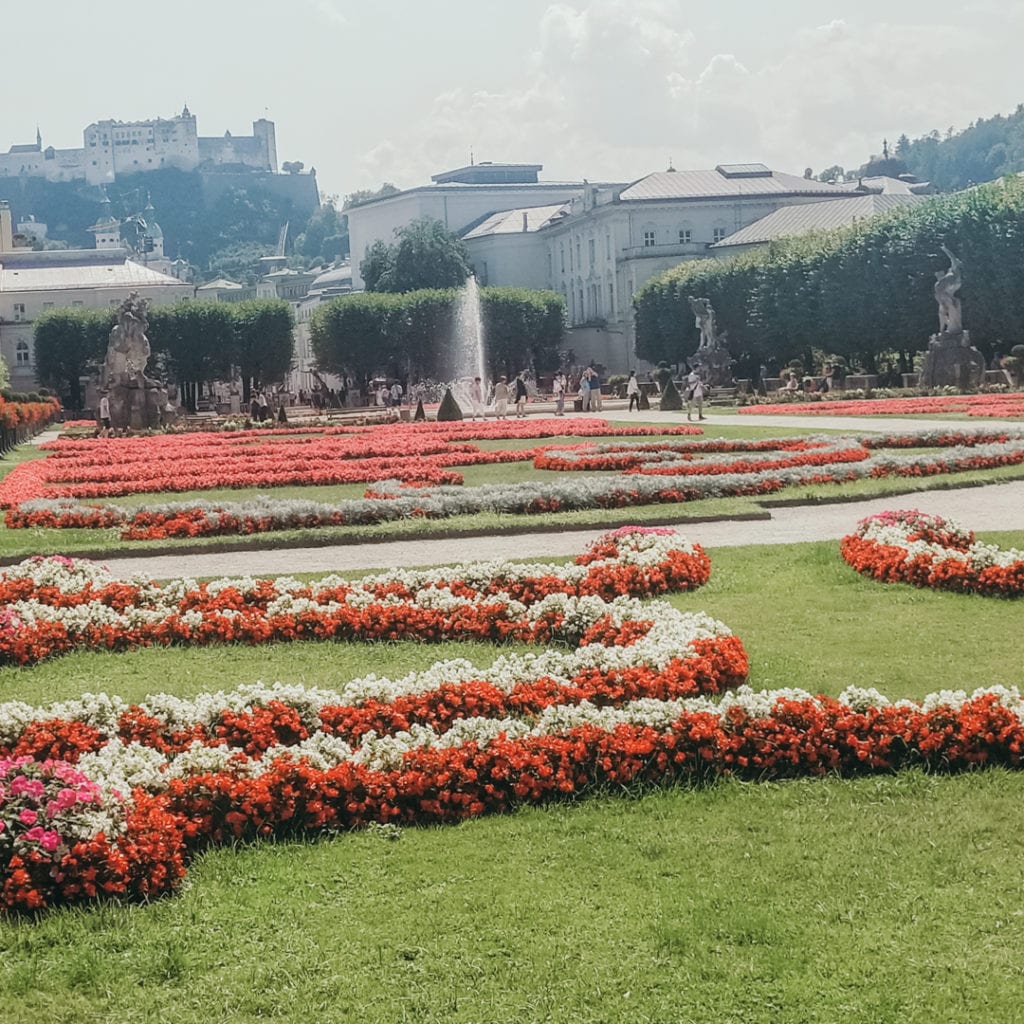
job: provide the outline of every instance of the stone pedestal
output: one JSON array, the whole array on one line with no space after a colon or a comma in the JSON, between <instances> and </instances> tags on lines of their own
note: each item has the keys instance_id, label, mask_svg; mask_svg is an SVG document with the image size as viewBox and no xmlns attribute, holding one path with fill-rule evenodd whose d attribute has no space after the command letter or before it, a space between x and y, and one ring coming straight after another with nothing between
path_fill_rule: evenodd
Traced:
<instances>
[{"instance_id":1,"label":"stone pedestal","mask_svg":"<svg viewBox=\"0 0 1024 1024\"><path fill-rule=\"evenodd\" d=\"M699 350L689 357L687 361L692 370L696 370L705 384L718 387L730 387L733 383L732 367L734 362L727 349L720 347L706 347Z\"/></svg>"},{"instance_id":2,"label":"stone pedestal","mask_svg":"<svg viewBox=\"0 0 1024 1024\"><path fill-rule=\"evenodd\" d=\"M955 387L965 391L977 389L983 383L986 366L984 356L970 345L969 331L955 331L932 335L920 374L919 385L924 388Z\"/></svg>"},{"instance_id":3,"label":"stone pedestal","mask_svg":"<svg viewBox=\"0 0 1024 1024\"><path fill-rule=\"evenodd\" d=\"M163 424L164 411L167 404L167 389L147 380L145 387L136 383L115 385L110 388L108 396L110 405L111 427L116 430L130 429L134 430L157 429Z\"/></svg>"}]
</instances>

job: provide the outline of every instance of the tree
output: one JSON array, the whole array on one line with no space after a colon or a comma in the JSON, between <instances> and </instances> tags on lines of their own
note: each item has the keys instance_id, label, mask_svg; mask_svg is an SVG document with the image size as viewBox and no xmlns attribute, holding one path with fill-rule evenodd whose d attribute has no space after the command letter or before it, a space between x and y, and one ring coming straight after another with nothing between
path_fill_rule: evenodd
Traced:
<instances>
[{"instance_id":1,"label":"tree","mask_svg":"<svg viewBox=\"0 0 1024 1024\"><path fill-rule=\"evenodd\" d=\"M294 351L293 316L290 304L284 300L268 299L256 299L233 305L234 335L231 354L233 363L238 367L243 386L242 403L249 403L253 386L262 387L281 379L290 368Z\"/></svg>"},{"instance_id":2,"label":"tree","mask_svg":"<svg viewBox=\"0 0 1024 1024\"><path fill-rule=\"evenodd\" d=\"M114 322L114 313L80 309L63 309L44 312L34 323L34 341L37 373L41 383L55 389L71 409L80 410L83 404L80 378L89 375L104 358L109 332Z\"/></svg>"},{"instance_id":3,"label":"tree","mask_svg":"<svg viewBox=\"0 0 1024 1024\"><path fill-rule=\"evenodd\" d=\"M814 176L816 180L828 183L828 182L841 181L845 180L846 173L844 169L841 165L832 165L819 173L818 175Z\"/></svg>"},{"instance_id":4,"label":"tree","mask_svg":"<svg viewBox=\"0 0 1024 1024\"><path fill-rule=\"evenodd\" d=\"M371 292L377 292L390 290L379 286L383 280L392 274L394 261L393 249L381 240L375 240L368 250L365 257L360 263L360 274L363 278L366 291Z\"/></svg>"},{"instance_id":5,"label":"tree","mask_svg":"<svg viewBox=\"0 0 1024 1024\"><path fill-rule=\"evenodd\" d=\"M398 194L400 190L390 182L385 182L378 190L358 190L345 196L342 209L344 210L393 195Z\"/></svg>"},{"instance_id":6,"label":"tree","mask_svg":"<svg viewBox=\"0 0 1024 1024\"><path fill-rule=\"evenodd\" d=\"M468 253L462 242L444 227L441 221L424 216L397 230L395 244L386 248L387 257L373 245L364 263L369 263L371 272L376 269L370 257L381 258L385 269L374 278L372 289L368 278L363 274L367 290L401 293L428 288L456 288L462 286L471 273Z\"/></svg>"},{"instance_id":7,"label":"tree","mask_svg":"<svg viewBox=\"0 0 1024 1024\"><path fill-rule=\"evenodd\" d=\"M300 161L284 161L281 166L283 171L290 174L299 174L304 168L304 162Z\"/></svg>"},{"instance_id":8,"label":"tree","mask_svg":"<svg viewBox=\"0 0 1024 1024\"><path fill-rule=\"evenodd\" d=\"M162 355L169 376L180 385L183 404L191 411L195 412L201 383L229 378L235 334L235 318L232 307L226 303L184 301L171 306L154 308L149 311L149 335L153 351Z\"/></svg>"}]
</instances>

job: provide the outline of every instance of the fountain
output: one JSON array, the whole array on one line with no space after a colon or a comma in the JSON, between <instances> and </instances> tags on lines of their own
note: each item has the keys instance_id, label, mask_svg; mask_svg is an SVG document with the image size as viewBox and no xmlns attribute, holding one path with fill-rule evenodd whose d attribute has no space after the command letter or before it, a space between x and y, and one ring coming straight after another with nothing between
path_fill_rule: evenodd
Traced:
<instances>
[{"instance_id":1,"label":"fountain","mask_svg":"<svg viewBox=\"0 0 1024 1024\"><path fill-rule=\"evenodd\" d=\"M453 383L450 388L464 414L471 414L470 388L475 377L481 378L482 395L485 401L489 384L486 369L484 337L479 288L475 276L470 275L459 294L455 310L453 347L454 365Z\"/></svg>"}]
</instances>

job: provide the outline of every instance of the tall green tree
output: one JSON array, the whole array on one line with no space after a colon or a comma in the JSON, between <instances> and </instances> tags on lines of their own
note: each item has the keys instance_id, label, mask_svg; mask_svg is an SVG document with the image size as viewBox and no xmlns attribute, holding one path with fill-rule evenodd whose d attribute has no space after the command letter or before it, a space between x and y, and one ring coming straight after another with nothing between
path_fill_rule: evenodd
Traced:
<instances>
[{"instance_id":1,"label":"tall green tree","mask_svg":"<svg viewBox=\"0 0 1024 1024\"><path fill-rule=\"evenodd\" d=\"M468 253L463 243L438 220L424 216L399 229L393 245L374 244L359 267L368 291L403 293L422 289L457 288L463 285L471 273Z\"/></svg>"},{"instance_id":2,"label":"tall green tree","mask_svg":"<svg viewBox=\"0 0 1024 1024\"><path fill-rule=\"evenodd\" d=\"M170 378L180 385L183 405L195 413L201 384L229 378L235 338L235 315L232 306L225 303L184 301L171 306L153 308L149 312L149 335L152 349L161 355Z\"/></svg>"},{"instance_id":3,"label":"tall green tree","mask_svg":"<svg viewBox=\"0 0 1024 1024\"><path fill-rule=\"evenodd\" d=\"M33 331L37 375L43 385L53 388L69 408L79 411L83 405L81 378L92 374L105 357L108 336L115 319L113 312L78 309L55 309L44 313L35 321Z\"/></svg>"},{"instance_id":4,"label":"tall green tree","mask_svg":"<svg viewBox=\"0 0 1024 1024\"><path fill-rule=\"evenodd\" d=\"M254 387L264 387L282 379L291 367L294 351L294 319L289 302L273 299L257 299L234 304L232 308L234 323L234 336L231 351L232 361L240 373L243 387L242 401L248 404Z\"/></svg>"}]
</instances>

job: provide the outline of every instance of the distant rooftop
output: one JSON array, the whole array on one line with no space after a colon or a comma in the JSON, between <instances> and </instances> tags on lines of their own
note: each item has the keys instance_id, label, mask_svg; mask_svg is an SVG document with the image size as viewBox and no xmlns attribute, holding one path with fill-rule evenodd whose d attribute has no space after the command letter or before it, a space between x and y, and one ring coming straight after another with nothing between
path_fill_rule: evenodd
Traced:
<instances>
[{"instance_id":1,"label":"distant rooftop","mask_svg":"<svg viewBox=\"0 0 1024 1024\"><path fill-rule=\"evenodd\" d=\"M560 203L535 207L514 209L491 214L462 236L464 240L496 235L517 234L537 231L548 224L567 208L567 204Z\"/></svg>"},{"instance_id":2,"label":"distant rooftop","mask_svg":"<svg viewBox=\"0 0 1024 1024\"><path fill-rule=\"evenodd\" d=\"M795 175L774 171L759 163L719 165L714 170L697 170L681 171L673 169L648 175L622 190L619 196L620 201L641 201L645 200L727 198L763 195L841 195L850 191L842 186L820 182Z\"/></svg>"},{"instance_id":3,"label":"distant rooftop","mask_svg":"<svg viewBox=\"0 0 1024 1024\"><path fill-rule=\"evenodd\" d=\"M781 238L792 237L819 230L826 230L850 225L896 209L925 201L926 197L908 193L880 194L875 193L830 201L796 204L782 207L711 246L715 250L728 250L734 247L765 243Z\"/></svg>"},{"instance_id":4,"label":"distant rooftop","mask_svg":"<svg viewBox=\"0 0 1024 1024\"><path fill-rule=\"evenodd\" d=\"M536 164L502 163L482 162L440 173L432 176L431 180L438 184L452 183L475 184L530 184L538 182L538 175L544 165Z\"/></svg>"},{"instance_id":5,"label":"distant rooftop","mask_svg":"<svg viewBox=\"0 0 1024 1024\"><path fill-rule=\"evenodd\" d=\"M32 260L17 254L4 253L0 258L0 292L48 291L82 288L117 288L151 286L183 285L181 281L125 259L125 250L105 250L106 260ZM54 255L50 253L31 253L34 257ZM59 254L66 257L72 251L68 250Z\"/></svg>"}]
</instances>

